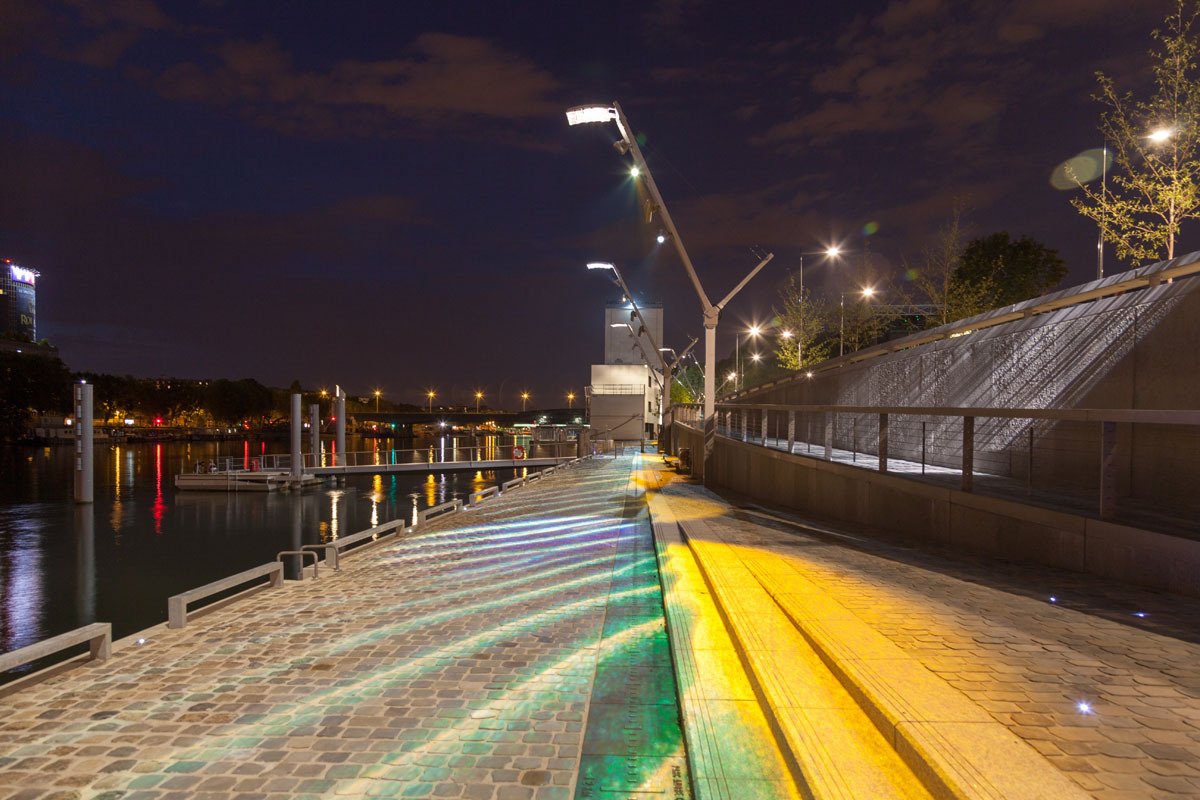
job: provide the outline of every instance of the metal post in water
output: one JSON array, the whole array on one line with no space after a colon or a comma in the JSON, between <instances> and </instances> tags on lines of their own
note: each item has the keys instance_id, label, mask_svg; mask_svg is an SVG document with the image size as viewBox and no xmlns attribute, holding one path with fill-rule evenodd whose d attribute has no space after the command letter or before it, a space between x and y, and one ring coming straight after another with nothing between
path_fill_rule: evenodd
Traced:
<instances>
[{"instance_id":1,"label":"metal post in water","mask_svg":"<svg viewBox=\"0 0 1200 800\"><path fill-rule=\"evenodd\" d=\"M75 406L74 411L75 418L76 450L74 492L75 503L94 503L94 451L93 388L91 384L81 383L75 386L74 393Z\"/></svg>"},{"instance_id":2,"label":"metal post in water","mask_svg":"<svg viewBox=\"0 0 1200 800\"><path fill-rule=\"evenodd\" d=\"M346 399L344 391L335 386L336 408L336 464L343 466L347 465L346 456L346 422L345 418L346 410Z\"/></svg>"},{"instance_id":3,"label":"metal post in water","mask_svg":"<svg viewBox=\"0 0 1200 800\"><path fill-rule=\"evenodd\" d=\"M319 404L310 404L309 409L310 441L310 449L312 453L314 467L321 466L320 459L320 408Z\"/></svg>"},{"instance_id":4,"label":"metal post in water","mask_svg":"<svg viewBox=\"0 0 1200 800\"><path fill-rule=\"evenodd\" d=\"M302 476L302 457L301 453L302 441L302 398L300 394L294 392L291 396L291 476L297 480Z\"/></svg>"}]
</instances>

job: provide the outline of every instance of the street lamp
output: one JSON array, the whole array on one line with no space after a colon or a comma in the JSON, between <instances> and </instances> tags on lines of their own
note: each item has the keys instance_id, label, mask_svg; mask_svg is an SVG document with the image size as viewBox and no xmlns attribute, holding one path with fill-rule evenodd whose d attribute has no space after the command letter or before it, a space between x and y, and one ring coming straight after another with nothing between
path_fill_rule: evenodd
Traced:
<instances>
[{"instance_id":1,"label":"street lamp","mask_svg":"<svg viewBox=\"0 0 1200 800\"><path fill-rule=\"evenodd\" d=\"M566 396L568 400L569 405L569 409L573 408L573 401L575 396L573 392L568 392Z\"/></svg>"},{"instance_id":2,"label":"street lamp","mask_svg":"<svg viewBox=\"0 0 1200 800\"><path fill-rule=\"evenodd\" d=\"M478 414L480 411L480 403L483 393L478 390L475 394L477 403L476 404L476 413Z\"/></svg>"},{"instance_id":3,"label":"street lamp","mask_svg":"<svg viewBox=\"0 0 1200 800\"><path fill-rule=\"evenodd\" d=\"M868 287L856 292L841 292L839 304L840 310L839 333L839 358L844 354L844 299L847 294L861 294L864 299L869 299L875 292L874 287Z\"/></svg>"},{"instance_id":4,"label":"street lamp","mask_svg":"<svg viewBox=\"0 0 1200 800\"><path fill-rule=\"evenodd\" d=\"M429 400L429 413L432 414L432 403L435 396L435 392L436 391L432 390L427 391L427 396Z\"/></svg>"},{"instance_id":5,"label":"street lamp","mask_svg":"<svg viewBox=\"0 0 1200 800\"><path fill-rule=\"evenodd\" d=\"M635 178L644 173L644 185L650 197L647 210L651 216L657 210L667 233L672 240L701 303L704 321L706 358L704 404L705 434L704 463L709 463L715 442L714 408L715 400L716 332L721 311L744 286L774 257L770 253L740 281L727 296L713 305L701 284L679 234L635 139L630 132L630 127L619 104L615 101L610 105L590 105L574 107L566 111L569 125L615 122L622 138L613 145L620 154L631 154L635 162Z\"/></svg>"},{"instance_id":6,"label":"street lamp","mask_svg":"<svg viewBox=\"0 0 1200 800\"><path fill-rule=\"evenodd\" d=\"M379 411L379 402L381 393L379 389L374 391L375 401L375 410L377 414Z\"/></svg>"},{"instance_id":7,"label":"street lamp","mask_svg":"<svg viewBox=\"0 0 1200 800\"><path fill-rule=\"evenodd\" d=\"M799 293L799 331L797 336L798 352L798 369L802 368L804 328L804 257L805 253L801 252L799 274L800 278ZM840 249L836 244L826 249L822 254L829 258L837 258L840 253ZM786 339L788 334L784 333Z\"/></svg>"},{"instance_id":8,"label":"street lamp","mask_svg":"<svg viewBox=\"0 0 1200 800\"><path fill-rule=\"evenodd\" d=\"M522 410L525 411L526 409L526 405L529 395L526 391L521 394L522 404L523 402Z\"/></svg>"},{"instance_id":9,"label":"street lamp","mask_svg":"<svg viewBox=\"0 0 1200 800\"><path fill-rule=\"evenodd\" d=\"M741 368L740 361L740 336L735 336L735 362L737 373L740 377L739 383L735 385L735 390L740 391L744 386L744 374ZM761 329L756 325L748 329L747 334L747 341L751 337L757 337L760 333Z\"/></svg>"}]
</instances>

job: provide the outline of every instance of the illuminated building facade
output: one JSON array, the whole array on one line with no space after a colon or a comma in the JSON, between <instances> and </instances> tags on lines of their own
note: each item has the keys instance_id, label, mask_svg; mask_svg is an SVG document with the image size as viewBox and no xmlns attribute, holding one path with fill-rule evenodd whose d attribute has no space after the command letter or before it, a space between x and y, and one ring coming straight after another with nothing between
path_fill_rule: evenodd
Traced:
<instances>
[{"instance_id":1,"label":"illuminated building facade","mask_svg":"<svg viewBox=\"0 0 1200 800\"><path fill-rule=\"evenodd\" d=\"M36 278L40 275L37 271L20 267L5 259L4 265L0 265L0 326L0 333L31 342L37 342L36 315Z\"/></svg>"}]
</instances>

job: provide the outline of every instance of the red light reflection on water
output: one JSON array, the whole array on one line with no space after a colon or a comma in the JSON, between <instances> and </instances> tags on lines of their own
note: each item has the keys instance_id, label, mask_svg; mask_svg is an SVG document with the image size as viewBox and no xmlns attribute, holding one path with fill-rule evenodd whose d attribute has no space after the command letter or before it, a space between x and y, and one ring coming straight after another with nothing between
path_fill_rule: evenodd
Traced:
<instances>
[{"instance_id":1,"label":"red light reflection on water","mask_svg":"<svg viewBox=\"0 0 1200 800\"><path fill-rule=\"evenodd\" d=\"M156 494L153 509L154 526L156 534L162 535L162 524L165 514L166 506L163 499L162 488L162 445L160 443L155 445L155 478Z\"/></svg>"}]
</instances>

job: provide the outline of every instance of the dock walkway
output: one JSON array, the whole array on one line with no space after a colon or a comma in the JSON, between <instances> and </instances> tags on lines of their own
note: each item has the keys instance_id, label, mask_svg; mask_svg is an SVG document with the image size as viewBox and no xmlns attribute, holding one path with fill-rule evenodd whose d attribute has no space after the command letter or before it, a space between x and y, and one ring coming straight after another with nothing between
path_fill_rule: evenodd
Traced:
<instances>
[{"instance_id":1,"label":"dock walkway","mask_svg":"<svg viewBox=\"0 0 1200 800\"><path fill-rule=\"evenodd\" d=\"M589 460L466 511L433 520L411 537L345 558L338 573L322 569L319 580L288 584L190 620L186 629L155 628L114 644L111 659L85 663L0 700L0 799L9 800L229 798L464 797L479 800L564 800L635 790L687 800L690 789L650 528L643 499L632 481L635 455Z\"/></svg>"}]
</instances>

